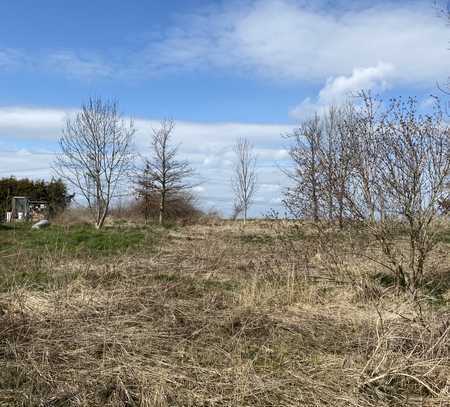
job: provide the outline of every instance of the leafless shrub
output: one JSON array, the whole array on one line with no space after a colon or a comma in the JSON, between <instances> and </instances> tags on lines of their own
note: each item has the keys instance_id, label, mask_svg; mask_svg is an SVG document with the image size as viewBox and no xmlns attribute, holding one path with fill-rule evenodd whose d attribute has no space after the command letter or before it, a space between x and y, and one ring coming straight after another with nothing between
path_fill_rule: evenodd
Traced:
<instances>
[{"instance_id":1,"label":"leafless shrub","mask_svg":"<svg viewBox=\"0 0 450 407\"><path fill-rule=\"evenodd\" d=\"M387 111L381 113L381 117L377 117L374 107L375 103L371 96L362 93L363 106L352 126L355 143L353 147L355 155L352 189L347 193L346 198L350 211L356 219L361 220L381 246L386 260L381 263L397 277L398 283L413 290L421 285L430 253L436 242L435 220L438 214L439 204L445 193L445 183L450 171L450 156L449 149L450 133L438 106L434 114L421 117L417 112L415 100L411 99L406 102L394 100ZM408 249L406 253L399 248L395 241L399 235L405 232L408 239Z\"/></svg>"}]
</instances>

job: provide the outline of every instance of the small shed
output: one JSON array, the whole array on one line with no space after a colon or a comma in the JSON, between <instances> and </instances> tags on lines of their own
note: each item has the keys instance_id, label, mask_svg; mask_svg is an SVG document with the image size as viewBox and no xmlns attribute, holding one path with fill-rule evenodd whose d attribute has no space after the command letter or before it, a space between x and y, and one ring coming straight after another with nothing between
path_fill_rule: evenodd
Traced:
<instances>
[{"instance_id":1,"label":"small shed","mask_svg":"<svg viewBox=\"0 0 450 407\"><path fill-rule=\"evenodd\" d=\"M35 221L39 220L44 219L48 216L48 204L46 201L38 200L31 200L25 196L13 196L11 202L11 212L7 213L7 222L22 221Z\"/></svg>"}]
</instances>

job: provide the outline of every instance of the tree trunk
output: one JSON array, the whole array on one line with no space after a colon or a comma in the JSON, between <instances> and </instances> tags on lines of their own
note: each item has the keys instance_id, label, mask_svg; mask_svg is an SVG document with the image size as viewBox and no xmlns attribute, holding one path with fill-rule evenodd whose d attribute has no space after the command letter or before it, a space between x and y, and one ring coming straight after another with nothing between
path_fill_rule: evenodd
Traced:
<instances>
[{"instance_id":1,"label":"tree trunk","mask_svg":"<svg viewBox=\"0 0 450 407\"><path fill-rule=\"evenodd\" d=\"M328 217L330 222L333 222L334 220L333 207L333 195L331 190L332 186L331 185L327 188L329 188L328 195Z\"/></svg>"},{"instance_id":2,"label":"tree trunk","mask_svg":"<svg viewBox=\"0 0 450 407\"><path fill-rule=\"evenodd\" d=\"M96 229L100 229L101 227L101 217L102 219L101 213L101 209L100 204L98 204L96 212L97 212L96 217L95 223L95 227Z\"/></svg>"},{"instance_id":3,"label":"tree trunk","mask_svg":"<svg viewBox=\"0 0 450 407\"><path fill-rule=\"evenodd\" d=\"M338 202L339 208L338 219L339 223L339 227L342 231L343 227L343 224L344 204L345 186L342 184L341 183L339 194Z\"/></svg>"},{"instance_id":4,"label":"tree trunk","mask_svg":"<svg viewBox=\"0 0 450 407\"><path fill-rule=\"evenodd\" d=\"M343 203L341 200L339 203L339 215L338 213L339 229L342 230L343 228Z\"/></svg>"},{"instance_id":5,"label":"tree trunk","mask_svg":"<svg viewBox=\"0 0 450 407\"><path fill-rule=\"evenodd\" d=\"M103 208L103 212L99 217L95 225L95 226L97 230L101 229L104 225L105 220L108 213L109 205L106 205L104 209Z\"/></svg>"},{"instance_id":6,"label":"tree trunk","mask_svg":"<svg viewBox=\"0 0 450 407\"><path fill-rule=\"evenodd\" d=\"M315 181L313 181L312 191L313 211L313 218L314 222L318 222L319 220L319 206L316 188Z\"/></svg>"},{"instance_id":7,"label":"tree trunk","mask_svg":"<svg viewBox=\"0 0 450 407\"><path fill-rule=\"evenodd\" d=\"M161 192L160 200L159 217L159 224L162 225L164 216L165 206L165 193L163 192Z\"/></svg>"}]
</instances>

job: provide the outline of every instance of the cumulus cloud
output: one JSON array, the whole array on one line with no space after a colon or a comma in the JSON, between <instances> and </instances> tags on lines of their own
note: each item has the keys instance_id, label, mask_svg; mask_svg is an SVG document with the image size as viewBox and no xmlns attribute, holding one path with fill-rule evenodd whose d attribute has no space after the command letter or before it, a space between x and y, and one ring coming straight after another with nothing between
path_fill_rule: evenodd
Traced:
<instances>
[{"instance_id":1,"label":"cumulus cloud","mask_svg":"<svg viewBox=\"0 0 450 407\"><path fill-rule=\"evenodd\" d=\"M384 89L388 87L388 79L393 76L394 70L393 64L380 63L376 66L367 68L355 68L349 77L343 76L339 76L335 78L330 78L323 89L319 92L319 100L324 103L331 103L335 101L340 101L353 92L362 89L372 89L377 88Z\"/></svg>"},{"instance_id":2,"label":"cumulus cloud","mask_svg":"<svg viewBox=\"0 0 450 407\"><path fill-rule=\"evenodd\" d=\"M337 104L341 103L354 93L360 90L371 90L382 91L391 86L389 82L395 73L394 67L390 64L383 63L379 63L375 66L366 68L355 68L350 76L340 76L328 79L315 100L308 97L290 111L292 117L300 119L309 117L326 109L332 104Z\"/></svg>"},{"instance_id":3,"label":"cumulus cloud","mask_svg":"<svg viewBox=\"0 0 450 407\"><path fill-rule=\"evenodd\" d=\"M180 143L180 156L190 161L203 182L195 191L204 207L214 206L226 213L230 212L232 207L231 192L229 181L231 177L233 155L232 148L234 141L239 137L247 137L255 146L259 158L258 177L265 186L258 191L258 204L254 208L254 215L264 212L272 204L274 196L285 183L277 163L283 163L288 157L287 151L281 147L281 135L291 131L293 126L281 124L219 123L176 122L174 133L174 143ZM57 147L55 143L61 133L65 118L74 114L76 110L26 108L22 107L0 107L0 176L15 175L19 177L46 178L51 177L51 165ZM135 139L139 152L144 155L150 151L150 132L152 128L158 128L159 120L139 118L134 121L137 131ZM45 149L40 146L45 144L50 147ZM27 148L20 146L25 144Z\"/></svg>"}]
</instances>

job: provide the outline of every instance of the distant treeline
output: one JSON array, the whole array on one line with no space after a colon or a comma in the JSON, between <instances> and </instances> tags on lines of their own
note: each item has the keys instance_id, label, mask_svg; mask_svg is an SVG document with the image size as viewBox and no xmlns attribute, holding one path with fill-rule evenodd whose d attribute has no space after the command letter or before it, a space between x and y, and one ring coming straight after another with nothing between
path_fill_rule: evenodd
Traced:
<instances>
[{"instance_id":1,"label":"distant treeline","mask_svg":"<svg viewBox=\"0 0 450 407\"><path fill-rule=\"evenodd\" d=\"M0 219L4 218L7 211L11 211L11 198L15 196L25 196L33 200L39 200L46 201L49 206L49 215L52 216L63 210L69 205L73 195L69 195L65 183L61 180L52 180L48 182L43 180L17 179L14 177L0 178Z\"/></svg>"}]
</instances>

